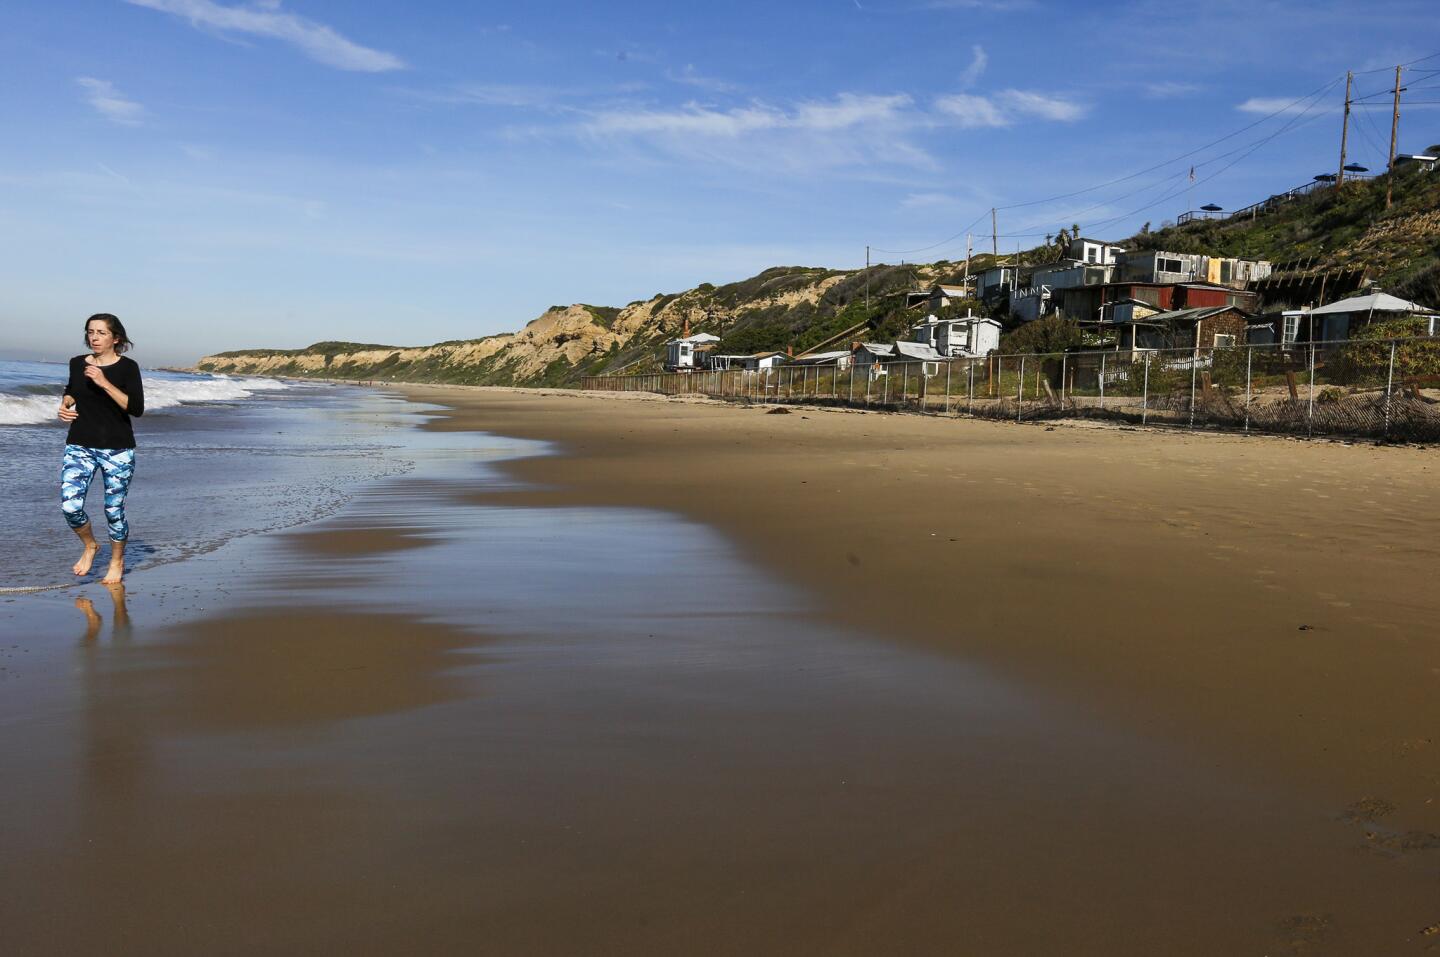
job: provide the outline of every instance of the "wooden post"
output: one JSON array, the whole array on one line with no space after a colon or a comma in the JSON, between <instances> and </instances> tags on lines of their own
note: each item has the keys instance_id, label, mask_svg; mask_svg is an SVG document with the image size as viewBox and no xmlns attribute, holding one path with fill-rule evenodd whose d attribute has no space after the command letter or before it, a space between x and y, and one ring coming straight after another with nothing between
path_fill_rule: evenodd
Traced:
<instances>
[{"instance_id":1,"label":"wooden post","mask_svg":"<svg viewBox=\"0 0 1440 957\"><path fill-rule=\"evenodd\" d=\"M1395 76L1392 122L1387 173L1386 209L1390 208L1392 204L1392 198L1394 165L1398 127L1400 95L1401 89L1400 84L1402 67L1397 65Z\"/></svg>"},{"instance_id":2,"label":"wooden post","mask_svg":"<svg viewBox=\"0 0 1440 957\"><path fill-rule=\"evenodd\" d=\"M1339 170L1337 174L1336 185L1337 191L1343 183L1346 158L1346 148L1348 132L1348 121L1351 110L1351 93L1353 74L1347 71L1344 111L1342 123L1342 136L1340 148Z\"/></svg>"}]
</instances>

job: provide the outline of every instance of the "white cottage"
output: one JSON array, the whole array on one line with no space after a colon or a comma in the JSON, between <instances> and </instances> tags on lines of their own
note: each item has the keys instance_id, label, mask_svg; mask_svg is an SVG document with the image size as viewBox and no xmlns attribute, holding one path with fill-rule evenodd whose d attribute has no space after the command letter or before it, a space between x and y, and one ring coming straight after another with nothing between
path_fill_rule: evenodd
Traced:
<instances>
[{"instance_id":1,"label":"white cottage","mask_svg":"<svg viewBox=\"0 0 1440 957\"><path fill-rule=\"evenodd\" d=\"M1082 264L1099 265L1114 265L1124 251L1123 247L1113 244L1081 237L1077 237L1070 240L1067 252L1070 259Z\"/></svg>"},{"instance_id":2,"label":"white cottage","mask_svg":"<svg viewBox=\"0 0 1440 957\"><path fill-rule=\"evenodd\" d=\"M692 370L697 367L697 355L703 348L718 342L720 337L706 333L701 333L669 340L666 344L666 369L672 371L683 371Z\"/></svg>"},{"instance_id":3,"label":"white cottage","mask_svg":"<svg viewBox=\"0 0 1440 957\"><path fill-rule=\"evenodd\" d=\"M1001 325L998 321L968 314L963 318L940 319L933 315L912 326L912 340L931 347L943 357L964 357L983 356L998 349Z\"/></svg>"}]
</instances>

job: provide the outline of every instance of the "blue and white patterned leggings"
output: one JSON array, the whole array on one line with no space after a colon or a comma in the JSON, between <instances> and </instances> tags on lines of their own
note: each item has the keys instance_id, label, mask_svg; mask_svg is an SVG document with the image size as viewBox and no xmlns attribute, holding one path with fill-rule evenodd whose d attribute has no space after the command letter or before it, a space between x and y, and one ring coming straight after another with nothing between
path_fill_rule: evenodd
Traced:
<instances>
[{"instance_id":1,"label":"blue and white patterned leggings","mask_svg":"<svg viewBox=\"0 0 1440 957\"><path fill-rule=\"evenodd\" d=\"M84 509L84 500L97 468L103 473L104 489L104 506L110 541L126 542L129 530L124 508L125 499L134 469L135 449L99 449L67 444L64 451L61 479L61 508L68 525L75 530L84 527L90 521Z\"/></svg>"}]
</instances>

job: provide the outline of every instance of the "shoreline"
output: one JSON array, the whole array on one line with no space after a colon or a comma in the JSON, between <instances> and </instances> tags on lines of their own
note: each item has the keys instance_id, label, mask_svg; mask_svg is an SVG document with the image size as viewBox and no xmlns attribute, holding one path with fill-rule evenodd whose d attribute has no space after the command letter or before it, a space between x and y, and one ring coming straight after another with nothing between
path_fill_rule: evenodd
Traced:
<instances>
[{"instance_id":1,"label":"shoreline","mask_svg":"<svg viewBox=\"0 0 1440 957\"><path fill-rule=\"evenodd\" d=\"M1008 423L901 416L879 423L851 413L796 407L788 417L710 400L619 401L603 407L564 391L406 386L401 394L452 408L427 428L480 431L557 443L556 455L505 463L503 469L537 489L479 498L535 506L586 504L660 508L716 528L777 577L821 598L831 619L910 646L981 661L1123 724L1145 727L1209 750L1218 762L1242 762L1329 795L1339 816L1351 803L1380 794L1409 831L1440 832L1440 727L1433 702L1440 691L1440 648L1431 637L1440 609L1428 582L1440 564L1439 511L1430 494L1437 472L1419 448L1249 441L1242 437L1161 430L1142 448L1115 429L1016 430Z\"/></svg>"}]
</instances>

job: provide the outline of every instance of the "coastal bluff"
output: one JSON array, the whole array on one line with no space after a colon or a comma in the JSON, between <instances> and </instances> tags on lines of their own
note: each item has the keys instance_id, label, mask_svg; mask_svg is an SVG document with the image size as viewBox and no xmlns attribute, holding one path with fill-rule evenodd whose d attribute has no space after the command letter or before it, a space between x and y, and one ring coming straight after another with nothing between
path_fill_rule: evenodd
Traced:
<instances>
[{"instance_id":1,"label":"coastal bluff","mask_svg":"<svg viewBox=\"0 0 1440 957\"><path fill-rule=\"evenodd\" d=\"M688 329L720 334L739 348L754 350L774 343L803 345L806 341L856 323L855 310L864 305L867 279L873 295L897 292L916 281L935 280L944 267L875 267L868 273L810 267L774 267L746 280L719 287L706 283L677 294L661 294L617 308L584 304L551 307L517 332L415 347L343 342L319 342L300 349L250 349L206 355L195 364L198 372L486 385L561 386L576 383L584 375L658 371L664 341Z\"/></svg>"}]
</instances>

